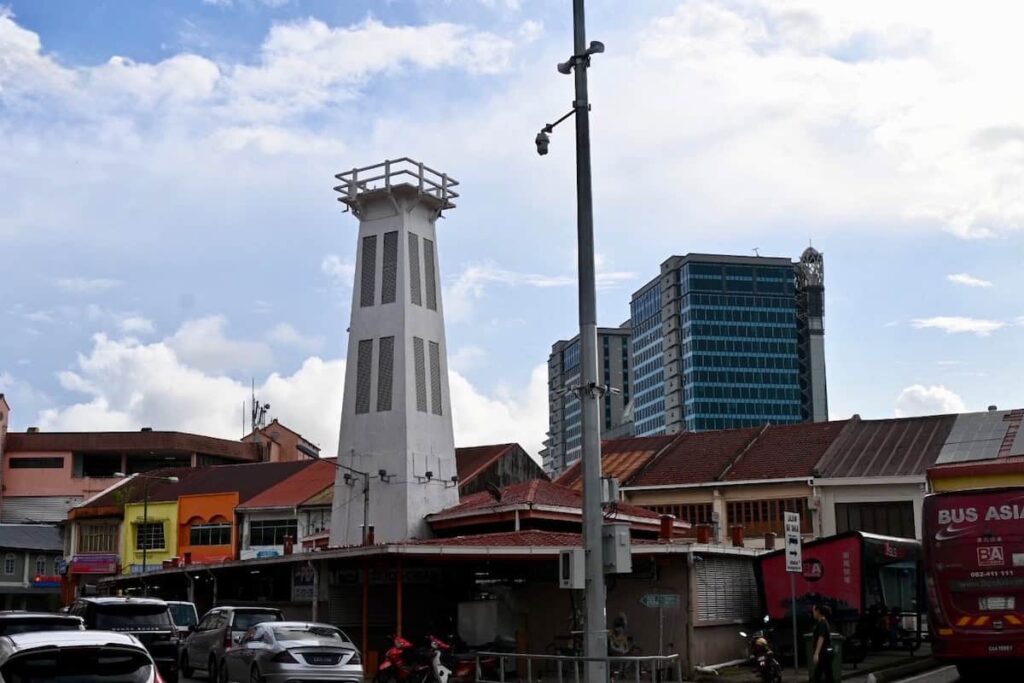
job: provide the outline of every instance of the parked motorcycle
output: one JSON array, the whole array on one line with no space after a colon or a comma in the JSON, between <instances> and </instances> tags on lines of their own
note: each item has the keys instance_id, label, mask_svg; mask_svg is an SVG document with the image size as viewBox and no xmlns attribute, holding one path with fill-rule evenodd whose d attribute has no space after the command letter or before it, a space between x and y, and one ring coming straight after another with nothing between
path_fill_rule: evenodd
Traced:
<instances>
[{"instance_id":1,"label":"parked motorcycle","mask_svg":"<svg viewBox=\"0 0 1024 683\"><path fill-rule=\"evenodd\" d=\"M768 639L773 630L769 627L769 617L765 616L763 620L764 624L763 628L751 634L741 631L740 635L748 641L748 657L755 673L759 676L762 683L782 683L782 667L771 648Z\"/></svg>"},{"instance_id":2,"label":"parked motorcycle","mask_svg":"<svg viewBox=\"0 0 1024 683\"><path fill-rule=\"evenodd\" d=\"M452 673L449 659L451 648L447 643L433 636L426 636L426 647L416 647L409 641L399 635L392 637L392 646L385 652L385 656L378 668L375 678L376 683L449 683Z\"/></svg>"}]
</instances>

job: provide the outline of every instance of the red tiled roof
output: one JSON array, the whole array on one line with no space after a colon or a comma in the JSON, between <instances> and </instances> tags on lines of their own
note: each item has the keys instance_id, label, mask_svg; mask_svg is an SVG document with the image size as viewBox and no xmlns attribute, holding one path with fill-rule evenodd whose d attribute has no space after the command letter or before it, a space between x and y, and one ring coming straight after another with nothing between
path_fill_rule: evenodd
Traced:
<instances>
[{"instance_id":1,"label":"red tiled roof","mask_svg":"<svg viewBox=\"0 0 1024 683\"><path fill-rule=\"evenodd\" d=\"M468 483L510 450L517 446L516 442L503 444L488 445L456 449L456 460L457 472L460 486Z\"/></svg>"},{"instance_id":2,"label":"red tiled roof","mask_svg":"<svg viewBox=\"0 0 1024 683\"><path fill-rule=\"evenodd\" d=\"M577 533L554 532L538 530L523 530L515 532L502 532L407 541L405 545L442 545L446 546L481 547L577 547L582 545L582 535Z\"/></svg>"},{"instance_id":3,"label":"red tiled roof","mask_svg":"<svg viewBox=\"0 0 1024 683\"><path fill-rule=\"evenodd\" d=\"M477 511L483 513L492 508L517 505L561 507L582 510L582 494L578 491L542 479L535 479L510 485L500 489L500 499L489 491L482 491L465 496L459 504L430 516L435 519ZM646 518L659 519L658 514L644 508L623 503L618 503L615 508L620 514Z\"/></svg>"},{"instance_id":4,"label":"red tiled roof","mask_svg":"<svg viewBox=\"0 0 1024 683\"><path fill-rule=\"evenodd\" d=\"M673 442L676 436L652 436L605 440L602 444L602 476L615 478L626 482L634 473L645 465L660 451ZM577 461L558 477L554 480L558 484L578 490L582 490L581 461Z\"/></svg>"},{"instance_id":5,"label":"red tiled roof","mask_svg":"<svg viewBox=\"0 0 1024 683\"><path fill-rule=\"evenodd\" d=\"M963 461L939 464L929 468L927 472L929 479L939 479L956 477L1010 474L1016 474L1024 471L1024 456L1010 456L1001 458L973 461Z\"/></svg>"},{"instance_id":6,"label":"red tiled roof","mask_svg":"<svg viewBox=\"0 0 1024 683\"><path fill-rule=\"evenodd\" d=\"M772 425L763 430L753 443L721 478L726 481L741 481L763 479L780 479L812 476L814 467L832 443L836 441L847 425L847 421L833 421L788 425Z\"/></svg>"},{"instance_id":7,"label":"red tiled roof","mask_svg":"<svg viewBox=\"0 0 1024 683\"><path fill-rule=\"evenodd\" d=\"M270 487L255 495L246 502L238 506L239 509L286 507L297 506L334 485L336 470L334 459L313 460L311 464Z\"/></svg>"},{"instance_id":8,"label":"red tiled roof","mask_svg":"<svg viewBox=\"0 0 1024 683\"><path fill-rule=\"evenodd\" d=\"M266 489L319 461L305 460L301 461L248 463L199 468L179 468L154 470L145 474L152 476L175 476L179 478L179 482L148 481L148 497L151 502L174 501L180 496L210 493L239 492L239 502L245 502ZM146 488L141 477L126 482L118 488L90 501L86 507L93 508L113 506L121 507L126 503L142 502Z\"/></svg>"},{"instance_id":9,"label":"red tiled roof","mask_svg":"<svg viewBox=\"0 0 1024 683\"><path fill-rule=\"evenodd\" d=\"M750 443L763 427L703 432L685 432L678 435L675 441L657 457L625 483L631 486L656 486L700 483L714 481Z\"/></svg>"},{"instance_id":10,"label":"red tiled roof","mask_svg":"<svg viewBox=\"0 0 1024 683\"><path fill-rule=\"evenodd\" d=\"M933 416L865 421L855 417L849 421L848 427L822 456L815 467L815 475L822 478L923 475L930 466L934 465L956 419L956 415Z\"/></svg>"}]
</instances>

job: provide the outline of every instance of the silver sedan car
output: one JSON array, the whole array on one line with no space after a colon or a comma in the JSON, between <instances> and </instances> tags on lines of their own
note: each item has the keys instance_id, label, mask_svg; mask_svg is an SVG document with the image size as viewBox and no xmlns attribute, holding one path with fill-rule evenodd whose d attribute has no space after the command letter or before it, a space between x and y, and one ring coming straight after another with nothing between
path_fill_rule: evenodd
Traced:
<instances>
[{"instance_id":1,"label":"silver sedan car","mask_svg":"<svg viewBox=\"0 0 1024 683\"><path fill-rule=\"evenodd\" d=\"M221 683L284 683L288 681L332 681L348 683L363 683L363 669L361 657L353 642L339 629L328 624L303 622L267 622L255 626L245 633L239 643L226 652L221 673Z\"/></svg>"},{"instance_id":2,"label":"silver sedan car","mask_svg":"<svg viewBox=\"0 0 1024 683\"><path fill-rule=\"evenodd\" d=\"M149 653L135 637L129 634L100 631L72 631L25 633L0 637L0 679L6 683L35 683L43 681L50 683L158 683L160 679L153 660Z\"/></svg>"}]
</instances>

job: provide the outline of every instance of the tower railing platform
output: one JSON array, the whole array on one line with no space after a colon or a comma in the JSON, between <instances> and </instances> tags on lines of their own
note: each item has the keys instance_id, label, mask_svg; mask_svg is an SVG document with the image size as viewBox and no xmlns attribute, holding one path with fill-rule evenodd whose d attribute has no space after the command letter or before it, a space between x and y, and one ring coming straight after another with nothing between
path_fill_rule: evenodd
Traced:
<instances>
[{"instance_id":1,"label":"tower railing platform","mask_svg":"<svg viewBox=\"0 0 1024 683\"><path fill-rule=\"evenodd\" d=\"M341 183L333 189L342 195L337 200L347 205L350 209L359 210L359 197L364 194L390 190L394 186L405 186L414 188L422 195L438 200L441 210L455 208L453 200L460 196L453 188L459 185L458 181L441 172L431 168L422 163L406 157L383 161L377 164L340 173L335 176Z\"/></svg>"}]
</instances>

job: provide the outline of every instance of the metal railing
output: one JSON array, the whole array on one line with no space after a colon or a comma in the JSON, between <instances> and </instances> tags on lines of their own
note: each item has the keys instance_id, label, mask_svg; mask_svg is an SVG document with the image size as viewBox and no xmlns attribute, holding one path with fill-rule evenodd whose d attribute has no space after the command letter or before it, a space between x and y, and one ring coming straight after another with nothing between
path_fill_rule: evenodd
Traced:
<instances>
[{"instance_id":1,"label":"metal railing","mask_svg":"<svg viewBox=\"0 0 1024 683\"><path fill-rule=\"evenodd\" d=\"M393 185L411 185L417 188L420 194L430 196L439 201L442 209L455 208L453 200L460 195L452 189L460 183L456 180L443 173L407 157L388 160L381 163L340 173L335 176L342 183L333 189L343 195L337 199L351 208L358 208L357 199L360 194L389 188Z\"/></svg>"},{"instance_id":2,"label":"metal railing","mask_svg":"<svg viewBox=\"0 0 1024 683\"><path fill-rule=\"evenodd\" d=\"M682 664L678 655L622 656L592 657L569 655L548 655L523 653L475 652L476 683L583 683L583 663L601 660L607 663L609 670L609 680L613 683L640 683L645 680L654 683L679 683L683 681ZM483 659L496 660L496 666L482 666Z\"/></svg>"}]
</instances>

